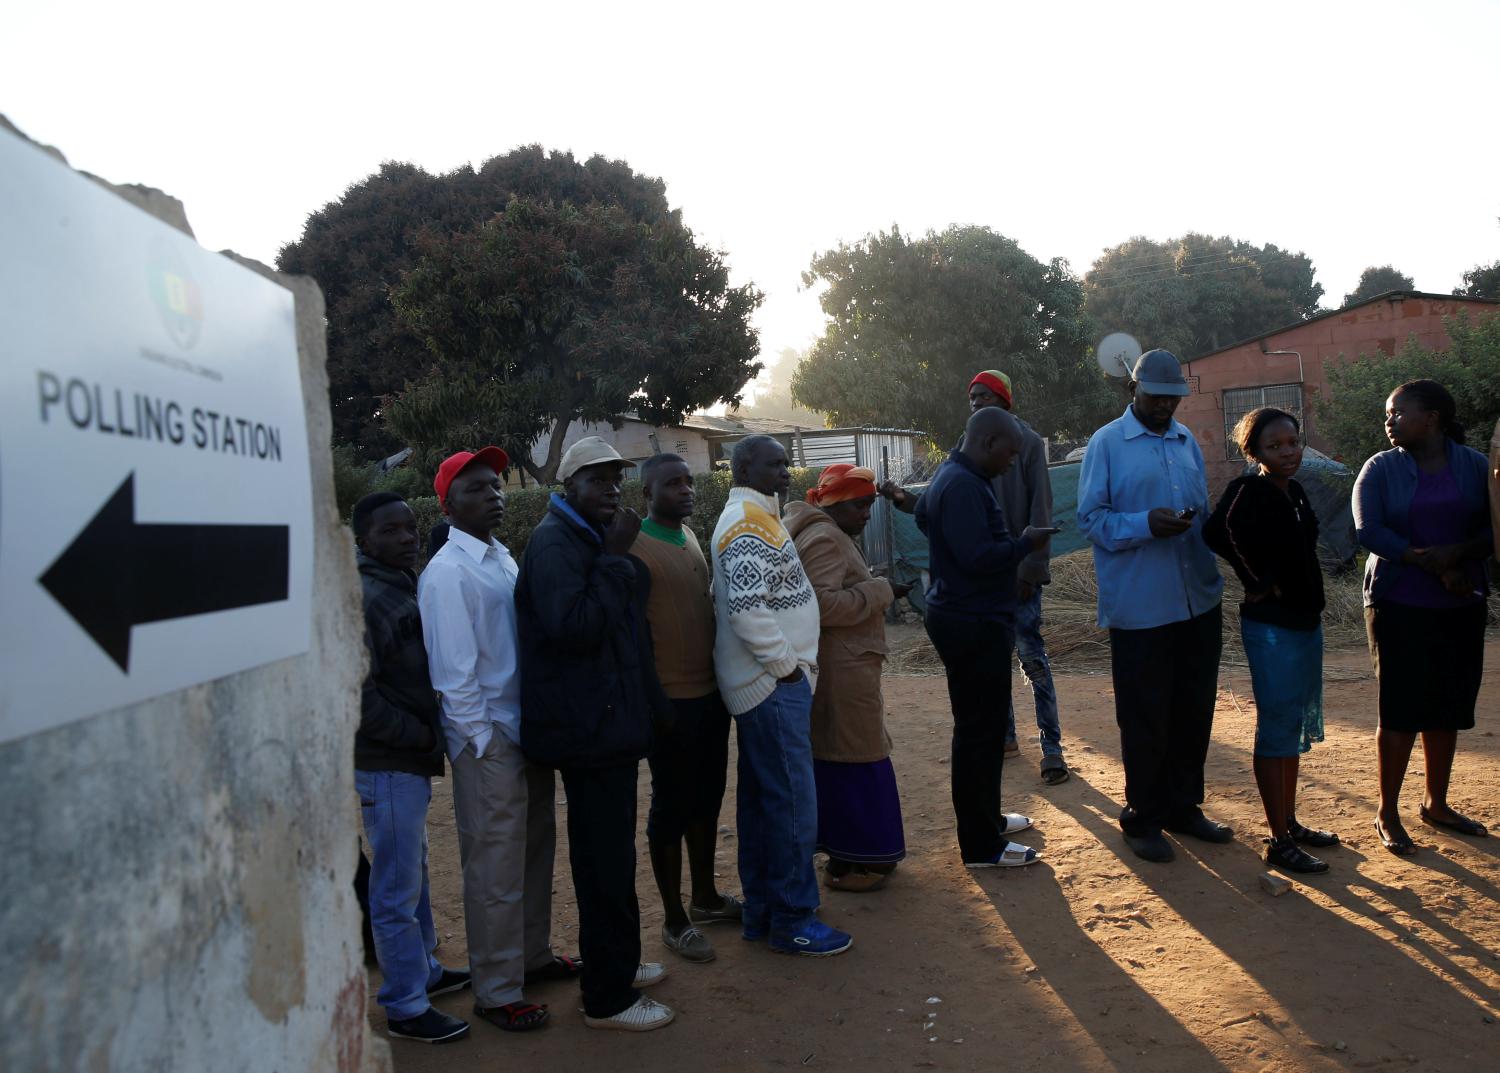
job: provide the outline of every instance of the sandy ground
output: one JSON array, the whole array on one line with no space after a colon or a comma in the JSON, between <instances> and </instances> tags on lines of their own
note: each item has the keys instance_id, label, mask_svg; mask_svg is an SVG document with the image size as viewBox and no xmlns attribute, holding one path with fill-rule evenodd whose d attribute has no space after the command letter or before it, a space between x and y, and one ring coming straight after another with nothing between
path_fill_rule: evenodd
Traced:
<instances>
[{"instance_id":1,"label":"sandy ground","mask_svg":"<svg viewBox=\"0 0 1500 1073\"><path fill-rule=\"evenodd\" d=\"M1230 667L1224 671L1208 768L1208 813L1235 826L1238 839L1222 847L1181 840L1175 863L1152 866L1129 854L1114 822L1124 793L1109 678L1102 668L1066 670L1056 676L1073 779L1058 787L1043 786L1034 743L1005 768L1004 807L1036 818L1026 838L1043 860L1024 870L969 873L958 863L948 798L949 711L942 677L887 677L887 696L910 855L886 891L863 895L826 893L822 917L856 937L848 955L822 960L789 958L745 942L727 925L707 930L720 955L711 965L687 965L659 945L660 909L642 846L639 876L645 959L665 961L672 975L651 993L679 1011L675 1025L639 1036L584 1027L574 984L544 984L527 997L551 1004L552 1024L538 1033L510 1035L476 1020L469 1039L439 1048L392 1041L399 1073L509 1069L575 1071L809 1069L1067 1070L1169 1073L1367 1069L1494 1072L1500 1062L1500 840L1452 837L1417 822L1422 762L1415 756L1405 796L1408 828L1422 849L1411 859L1391 857L1374 837L1374 683L1362 649L1328 655L1327 741L1303 761L1302 820L1343 833L1345 846L1324 852L1333 869L1274 899L1258 885L1263 818L1250 772L1254 711L1247 672ZM1500 830L1500 750L1493 732L1500 703L1500 642L1491 642L1478 729L1461 736L1452 797L1456 806ZM433 900L446 963L462 964L464 952L459 869L448 787L437 784L431 822ZM576 922L564 845L559 846L553 945L575 953ZM720 856L724 888L736 891L732 776ZM473 1001L467 992L439 999L440 1008L464 1017ZM372 1026L383 1035L384 1017L371 1001ZM642 829L648 784L642 764Z\"/></svg>"}]
</instances>

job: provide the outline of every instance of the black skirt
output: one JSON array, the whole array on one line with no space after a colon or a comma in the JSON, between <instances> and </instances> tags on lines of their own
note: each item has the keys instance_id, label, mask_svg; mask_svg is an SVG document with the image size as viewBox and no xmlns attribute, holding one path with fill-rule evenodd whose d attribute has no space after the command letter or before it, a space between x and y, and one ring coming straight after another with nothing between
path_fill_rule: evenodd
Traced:
<instances>
[{"instance_id":1,"label":"black skirt","mask_svg":"<svg viewBox=\"0 0 1500 1073\"><path fill-rule=\"evenodd\" d=\"M1487 608L1483 602L1456 608L1425 608L1384 601L1365 607L1368 643L1378 682L1380 728L1412 734L1429 730L1463 730L1475 727L1475 706L1482 679Z\"/></svg>"}]
</instances>

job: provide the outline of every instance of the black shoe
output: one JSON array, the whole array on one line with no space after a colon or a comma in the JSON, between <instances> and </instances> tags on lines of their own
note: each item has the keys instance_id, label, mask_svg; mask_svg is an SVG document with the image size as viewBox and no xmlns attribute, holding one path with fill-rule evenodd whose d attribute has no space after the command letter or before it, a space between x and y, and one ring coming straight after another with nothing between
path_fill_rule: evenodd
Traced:
<instances>
[{"instance_id":1,"label":"black shoe","mask_svg":"<svg viewBox=\"0 0 1500 1073\"><path fill-rule=\"evenodd\" d=\"M406 1039L427 1043L446 1043L464 1038L469 1032L469 1025L462 1020L430 1007L416 1018L401 1020L388 1020L388 1036L399 1039Z\"/></svg>"},{"instance_id":2,"label":"black shoe","mask_svg":"<svg viewBox=\"0 0 1500 1073\"><path fill-rule=\"evenodd\" d=\"M1134 835L1124 832L1124 838L1127 844L1138 857L1154 863L1167 863L1175 858L1175 850L1159 831L1146 834Z\"/></svg>"},{"instance_id":3,"label":"black shoe","mask_svg":"<svg viewBox=\"0 0 1500 1073\"><path fill-rule=\"evenodd\" d=\"M1327 872L1329 867L1326 862L1308 853L1297 845L1291 835L1281 839L1269 840L1265 855L1266 863L1281 869L1301 874L1315 874Z\"/></svg>"},{"instance_id":4,"label":"black shoe","mask_svg":"<svg viewBox=\"0 0 1500 1073\"><path fill-rule=\"evenodd\" d=\"M1233 831L1229 826L1211 820L1199 811L1192 817L1180 823L1165 825L1166 829L1175 833L1190 836L1209 843L1224 844L1233 841Z\"/></svg>"},{"instance_id":5,"label":"black shoe","mask_svg":"<svg viewBox=\"0 0 1500 1073\"><path fill-rule=\"evenodd\" d=\"M444 968L438 981L427 989L427 994L430 998L462 990L469 987L471 983L471 973L467 971Z\"/></svg>"},{"instance_id":6,"label":"black shoe","mask_svg":"<svg viewBox=\"0 0 1500 1073\"><path fill-rule=\"evenodd\" d=\"M1335 846L1341 843L1340 836L1334 832L1307 828L1294 819L1289 823L1289 832L1292 839L1298 843L1319 848Z\"/></svg>"}]
</instances>

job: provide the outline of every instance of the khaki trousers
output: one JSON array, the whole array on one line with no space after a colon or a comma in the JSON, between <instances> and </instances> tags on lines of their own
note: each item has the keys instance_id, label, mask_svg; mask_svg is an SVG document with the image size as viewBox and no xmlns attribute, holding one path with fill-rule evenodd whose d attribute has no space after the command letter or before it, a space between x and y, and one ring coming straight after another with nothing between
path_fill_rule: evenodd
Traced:
<instances>
[{"instance_id":1,"label":"khaki trousers","mask_svg":"<svg viewBox=\"0 0 1500 1073\"><path fill-rule=\"evenodd\" d=\"M552 882L556 841L553 770L531 764L497 725L483 755L477 758L468 746L452 761L454 809L462 864L466 935L476 1005L489 1008L522 1000L524 973L549 965L553 956L550 940Z\"/></svg>"}]
</instances>

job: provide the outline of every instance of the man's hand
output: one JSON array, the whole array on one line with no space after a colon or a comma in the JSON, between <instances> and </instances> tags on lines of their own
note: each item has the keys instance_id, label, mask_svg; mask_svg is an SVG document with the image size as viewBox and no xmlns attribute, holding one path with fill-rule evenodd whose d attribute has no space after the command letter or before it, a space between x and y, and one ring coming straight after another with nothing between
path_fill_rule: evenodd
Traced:
<instances>
[{"instance_id":1,"label":"man's hand","mask_svg":"<svg viewBox=\"0 0 1500 1073\"><path fill-rule=\"evenodd\" d=\"M1034 551L1042 551L1047 549L1054 534L1050 529L1028 526L1021 535L1022 539L1029 539Z\"/></svg>"},{"instance_id":2,"label":"man's hand","mask_svg":"<svg viewBox=\"0 0 1500 1073\"><path fill-rule=\"evenodd\" d=\"M1031 582L1023 580L1018 580L1016 592L1018 602L1023 603L1029 602L1032 598L1036 590L1036 586Z\"/></svg>"},{"instance_id":3,"label":"man's hand","mask_svg":"<svg viewBox=\"0 0 1500 1073\"><path fill-rule=\"evenodd\" d=\"M915 582L899 582L887 579L893 591L895 599L899 600L909 595L914 587Z\"/></svg>"},{"instance_id":4,"label":"man's hand","mask_svg":"<svg viewBox=\"0 0 1500 1073\"><path fill-rule=\"evenodd\" d=\"M877 490L879 495L888 499L899 508L904 505L907 498L906 491L890 479L886 479L878 486Z\"/></svg>"},{"instance_id":5,"label":"man's hand","mask_svg":"<svg viewBox=\"0 0 1500 1073\"><path fill-rule=\"evenodd\" d=\"M626 555L634 542L641 528L641 518L633 509L626 507L617 509L610 523L605 529L603 546L605 553L618 556Z\"/></svg>"},{"instance_id":6,"label":"man's hand","mask_svg":"<svg viewBox=\"0 0 1500 1073\"><path fill-rule=\"evenodd\" d=\"M1148 515L1148 524L1152 536L1158 538L1164 538L1176 536L1189 530L1192 526L1192 520L1178 517L1177 512L1171 508L1157 508L1150 511Z\"/></svg>"},{"instance_id":7,"label":"man's hand","mask_svg":"<svg viewBox=\"0 0 1500 1073\"><path fill-rule=\"evenodd\" d=\"M1476 591L1475 586L1460 567L1455 567L1440 574L1441 583L1446 591L1455 596L1466 596L1473 595Z\"/></svg>"},{"instance_id":8,"label":"man's hand","mask_svg":"<svg viewBox=\"0 0 1500 1073\"><path fill-rule=\"evenodd\" d=\"M777 680L781 684L794 684L802 680L804 675L800 664L792 673Z\"/></svg>"},{"instance_id":9,"label":"man's hand","mask_svg":"<svg viewBox=\"0 0 1500 1073\"><path fill-rule=\"evenodd\" d=\"M1461 562L1463 549L1462 545L1451 544L1424 548L1418 563L1421 568L1440 577L1459 568Z\"/></svg>"}]
</instances>

